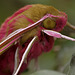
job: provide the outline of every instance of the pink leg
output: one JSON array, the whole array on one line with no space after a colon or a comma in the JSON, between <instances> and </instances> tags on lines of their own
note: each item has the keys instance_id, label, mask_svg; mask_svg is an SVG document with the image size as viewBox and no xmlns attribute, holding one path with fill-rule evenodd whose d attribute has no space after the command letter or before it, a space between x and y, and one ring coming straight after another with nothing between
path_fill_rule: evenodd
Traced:
<instances>
[{"instance_id":1,"label":"pink leg","mask_svg":"<svg viewBox=\"0 0 75 75\"><path fill-rule=\"evenodd\" d=\"M75 39L61 34L58 32L50 30L43 30L41 31L47 34L47 35L52 36L58 38L64 38L68 40L75 41Z\"/></svg>"}]
</instances>

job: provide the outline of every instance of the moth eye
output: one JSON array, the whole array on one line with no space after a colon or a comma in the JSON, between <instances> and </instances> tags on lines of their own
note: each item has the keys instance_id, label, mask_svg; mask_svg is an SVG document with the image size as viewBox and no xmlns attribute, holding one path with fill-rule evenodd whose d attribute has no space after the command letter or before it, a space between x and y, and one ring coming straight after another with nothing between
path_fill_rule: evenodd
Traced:
<instances>
[{"instance_id":1,"label":"moth eye","mask_svg":"<svg viewBox=\"0 0 75 75\"><path fill-rule=\"evenodd\" d=\"M43 26L48 29L51 29L55 28L56 23L55 22L55 21L49 18L45 19L43 22Z\"/></svg>"}]
</instances>

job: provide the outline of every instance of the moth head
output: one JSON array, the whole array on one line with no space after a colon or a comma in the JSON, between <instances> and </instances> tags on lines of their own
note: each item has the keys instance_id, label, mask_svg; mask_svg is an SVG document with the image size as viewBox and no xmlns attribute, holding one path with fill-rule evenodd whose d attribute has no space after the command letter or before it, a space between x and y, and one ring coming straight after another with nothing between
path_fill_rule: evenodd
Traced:
<instances>
[{"instance_id":1,"label":"moth head","mask_svg":"<svg viewBox=\"0 0 75 75\"><path fill-rule=\"evenodd\" d=\"M44 20L43 23L43 27L47 29L54 29L56 25L56 23L53 19L49 18L48 18Z\"/></svg>"}]
</instances>

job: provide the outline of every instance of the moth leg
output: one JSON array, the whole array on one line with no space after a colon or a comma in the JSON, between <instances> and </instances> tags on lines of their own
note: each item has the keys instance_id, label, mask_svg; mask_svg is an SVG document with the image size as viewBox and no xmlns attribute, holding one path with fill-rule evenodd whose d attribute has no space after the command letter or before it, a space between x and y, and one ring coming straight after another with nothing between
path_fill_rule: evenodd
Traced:
<instances>
[{"instance_id":1,"label":"moth leg","mask_svg":"<svg viewBox=\"0 0 75 75\"><path fill-rule=\"evenodd\" d=\"M43 32L50 36L58 38L63 38L68 40L75 41L75 39L61 34L61 33L55 31L49 30L42 30L42 32Z\"/></svg>"},{"instance_id":2,"label":"moth leg","mask_svg":"<svg viewBox=\"0 0 75 75\"><path fill-rule=\"evenodd\" d=\"M12 75L14 75L14 74L16 71L19 65L19 60L20 62L19 57L19 47L17 47L15 54L15 61L14 66L14 70Z\"/></svg>"},{"instance_id":3,"label":"moth leg","mask_svg":"<svg viewBox=\"0 0 75 75\"><path fill-rule=\"evenodd\" d=\"M13 75L14 75L14 74L16 71L19 65L20 60L19 59L19 51L22 50L22 47L20 43L20 39L14 42L15 45L19 45L18 46L15 53L15 58L14 62L15 60L14 64L14 68Z\"/></svg>"},{"instance_id":4,"label":"moth leg","mask_svg":"<svg viewBox=\"0 0 75 75\"><path fill-rule=\"evenodd\" d=\"M31 41L27 47L23 55L20 63L15 73L13 74L16 75L17 75L25 59L26 59L29 52L34 42L36 41L38 37L36 35Z\"/></svg>"}]
</instances>

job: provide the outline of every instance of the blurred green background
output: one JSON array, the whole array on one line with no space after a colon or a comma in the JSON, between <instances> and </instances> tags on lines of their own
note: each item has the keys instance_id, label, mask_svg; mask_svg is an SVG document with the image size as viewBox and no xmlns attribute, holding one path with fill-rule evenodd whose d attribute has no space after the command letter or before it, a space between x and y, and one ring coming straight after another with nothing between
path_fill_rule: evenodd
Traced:
<instances>
[{"instance_id":1,"label":"blurred green background","mask_svg":"<svg viewBox=\"0 0 75 75\"><path fill-rule=\"evenodd\" d=\"M56 8L61 11L64 11L68 16L68 21L74 25L75 25L75 0L0 0L0 25L3 23L6 18L10 16L20 8L26 5L33 4L42 4L54 6ZM48 70L55 70L66 73L68 72L68 65L67 67L63 67L68 63L69 63L70 60L73 53L75 53L75 42L69 41L62 39L57 39L55 42L55 44L52 51L48 53L43 53L39 58L39 65L41 70L45 69ZM65 27L62 33L64 34L75 38L75 31L67 27ZM29 67L22 75L27 75L33 72L34 72L34 61L31 61Z\"/></svg>"},{"instance_id":2,"label":"blurred green background","mask_svg":"<svg viewBox=\"0 0 75 75\"><path fill-rule=\"evenodd\" d=\"M6 1L4 0L0 0L0 24L9 16L15 12L15 11L24 6L30 4L42 4L54 6L56 8L62 11L63 11L68 14L68 18L71 23L75 24L74 20L75 16L74 14L75 12L75 0L6 0Z\"/></svg>"}]
</instances>

